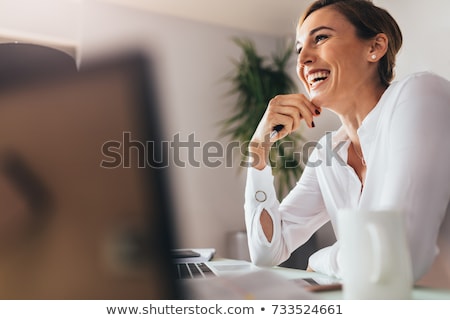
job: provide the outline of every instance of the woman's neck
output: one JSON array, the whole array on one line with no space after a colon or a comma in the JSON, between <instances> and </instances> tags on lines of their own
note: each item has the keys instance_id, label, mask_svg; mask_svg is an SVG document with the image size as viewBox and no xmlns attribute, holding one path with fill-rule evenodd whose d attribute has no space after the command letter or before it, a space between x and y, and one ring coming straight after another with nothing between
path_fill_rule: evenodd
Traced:
<instances>
[{"instance_id":1,"label":"woman's neck","mask_svg":"<svg viewBox=\"0 0 450 320\"><path fill-rule=\"evenodd\" d=\"M339 108L336 111L345 129L347 134L356 147L360 147L357 131L366 117L375 107L383 94L387 88L386 86L379 86L377 87L359 93L356 99L346 101L344 105Z\"/></svg>"}]
</instances>

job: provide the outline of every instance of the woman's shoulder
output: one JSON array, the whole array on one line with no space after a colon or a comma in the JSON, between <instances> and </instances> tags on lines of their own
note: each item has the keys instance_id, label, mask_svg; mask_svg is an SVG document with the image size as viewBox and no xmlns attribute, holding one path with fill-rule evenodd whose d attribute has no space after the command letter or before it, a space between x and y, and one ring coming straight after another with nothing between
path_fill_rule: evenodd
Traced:
<instances>
[{"instance_id":1,"label":"woman's shoulder","mask_svg":"<svg viewBox=\"0 0 450 320\"><path fill-rule=\"evenodd\" d=\"M443 77L435 73L428 71L423 71L410 74L397 81L392 84L390 90L393 96L402 96L408 99L423 98L431 96L449 98L450 90L450 81Z\"/></svg>"},{"instance_id":2,"label":"woman's shoulder","mask_svg":"<svg viewBox=\"0 0 450 320\"><path fill-rule=\"evenodd\" d=\"M446 78L438 74L431 71L419 71L421 72L416 72L408 74L399 81L405 81L405 82L414 80L418 80L418 81L426 79L434 79L439 80L448 81Z\"/></svg>"},{"instance_id":3,"label":"woman's shoulder","mask_svg":"<svg viewBox=\"0 0 450 320\"><path fill-rule=\"evenodd\" d=\"M420 72L412 73L408 75L397 81L396 86L400 88L407 87L419 87L423 89L431 88L436 86L440 86L446 87L450 86L450 81L444 77L433 72L429 71L424 71Z\"/></svg>"}]
</instances>

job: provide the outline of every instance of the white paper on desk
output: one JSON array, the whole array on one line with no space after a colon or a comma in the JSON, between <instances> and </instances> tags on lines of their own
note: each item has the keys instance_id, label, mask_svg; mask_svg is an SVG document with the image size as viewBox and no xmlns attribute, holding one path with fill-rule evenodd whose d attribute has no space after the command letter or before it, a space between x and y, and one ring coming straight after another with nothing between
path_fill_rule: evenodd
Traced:
<instances>
[{"instance_id":1,"label":"white paper on desk","mask_svg":"<svg viewBox=\"0 0 450 320\"><path fill-rule=\"evenodd\" d=\"M316 295L307 291L293 282L275 273L265 270L260 270L238 275L233 275L207 278L205 279L193 279L185 282L191 299L196 300L273 300L318 299Z\"/></svg>"}]
</instances>

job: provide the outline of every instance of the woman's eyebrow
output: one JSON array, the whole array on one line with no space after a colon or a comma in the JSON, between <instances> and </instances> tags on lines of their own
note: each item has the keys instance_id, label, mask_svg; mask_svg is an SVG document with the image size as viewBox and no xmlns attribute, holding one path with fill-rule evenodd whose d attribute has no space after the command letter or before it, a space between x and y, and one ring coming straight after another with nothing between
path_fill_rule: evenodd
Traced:
<instances>
[{"instance_id":1,"label":"woman's eyebrow","mask_svg":"<svg viewBox=\"0 0 450 320\"><path fill-rule=\"evenodd\" d=\"M336 30L330 27L324 26L320 26L315 28L310 31L308 36L310 37L312 36L316 33L322 30L325 30L334 31ZM302 42L299 40L296 41L296 46L298 47L299 45L302 46Z\"/></svg>"},{"instance_id":2,"label":"woman's eyebrow","mask_svg":"<svg viewBox=\"0 0 450 320\"><path fill-rule=\"evenodd\" d=\"M330 27L324 26L320 26L318 27L317 27L313 29L309 32L309 36L311 36L317 32L325 29L326 30L334 31L336 30Z\"/></svg>"}]
</instances>

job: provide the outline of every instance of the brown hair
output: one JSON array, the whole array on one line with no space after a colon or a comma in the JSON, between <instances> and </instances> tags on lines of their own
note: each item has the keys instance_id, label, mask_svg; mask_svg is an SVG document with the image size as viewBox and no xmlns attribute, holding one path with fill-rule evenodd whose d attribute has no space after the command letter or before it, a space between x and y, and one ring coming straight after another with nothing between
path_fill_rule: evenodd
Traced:
<instances>
[{"instance_id":1,"label":"brown hair","mask_svg":"<svg viewBox=\"0 0 450 320\"><path fill-rule=\"evenodd\" d=\"M357 35L362 39L371 39L380 33L384 33L388 39L388 48L386 53L379 62L378 67L378 73L382 84L387 85L391 82L394 76L394 71L396 56L402 45L402 34L398 25L392 16L384 9L377 7L369 0L317 0L309 6L300 20L302 25L306 18L314 12L324 7L331 6L340 13L347 18L350 23L356 28Z\"/></svg>"}]
</instances>

